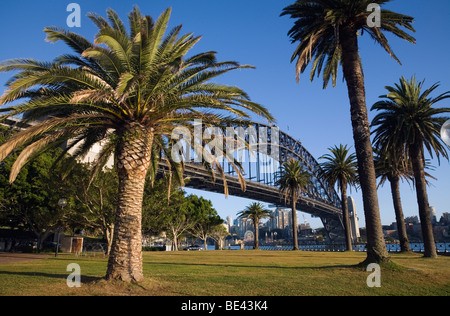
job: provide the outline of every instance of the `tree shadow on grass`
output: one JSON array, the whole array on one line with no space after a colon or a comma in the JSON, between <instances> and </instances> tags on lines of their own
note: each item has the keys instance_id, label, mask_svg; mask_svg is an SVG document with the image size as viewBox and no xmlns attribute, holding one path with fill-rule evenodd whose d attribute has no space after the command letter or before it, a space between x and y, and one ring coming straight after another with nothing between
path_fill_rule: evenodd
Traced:
<instances>
[{"instance_id":1,"label":"tree shadow on grass","mask_svg":"<svg viewBox=\"0 0 450 316\"><path fill-rule=\"evenodd\" d=\"M36 277L49 278L60 279L65 281L71 273L63 274L48 273L38 272L27 272L5 271L0 271L0 276L3 275L12 275L21 276ZM89 284L97 282L104 279L104 277L85 276L81 275L81 283L84 284Z\"/></svg>"},{"instance_id":2,"label":"tree shadow on grass","mask_svg":"<svg viewBox=\"0 0 450 316\"><path fill-rule=\"evenodd\" d=\"M322 269L339 269L343 268L354 269L360 269L359 265L352 264L354 265L340 265L318 266L289 266L267 265L254 265L232 264L205 263L191 263L183 262L185 263L175 262L156 262L154 263L144 263L144 265L163 265L186 266L199 266L210 267L233 268L243 268L266 269L294 269L292 270L315 269L319 270Z\"/></svg>"}]
</instances>

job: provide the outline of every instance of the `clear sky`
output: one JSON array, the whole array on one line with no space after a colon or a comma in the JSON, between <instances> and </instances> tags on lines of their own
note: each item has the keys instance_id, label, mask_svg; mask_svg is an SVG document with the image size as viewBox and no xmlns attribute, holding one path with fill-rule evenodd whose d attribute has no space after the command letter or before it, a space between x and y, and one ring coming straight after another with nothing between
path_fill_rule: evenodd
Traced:
<instances>
[{"instance_id":1,"label":"clear sky","mask_svg":"<svg viewBox=\"0 0 450 316\"><path fill-rule=\"evenodd\" d=\"M192 52L217 50L219 60L232 60L256 66L255 70L243 70L228 74L220 78L220 82L236 85L247 91L253 100L266 106L276 118L279 128L302 142L309 152L317 158L326 153L328 147L339 143L353 145L347 90L340 71L337 87L322 90L322 82L319 77L310 83L308 69L297 84L295 80L295 66L289 62L295 45L291 44L287 34L293 23L287 16L279 17L283 8L295 0L144 0L122 1L100 0L90 1L38 0L0 0L0 61L15 58L34 58L40 60L50 60L60 54L70 52L63 43L52 44L45 42L44 26L59 26L67 28L66 20L70 12L66 12L67 5L72 2L79 3L81 10L81 27L72 27L71 31L79 33L92 40L96 29L85 14L92 11L104 16L107 8L113 8L126 21L127 15L136 3L144 14L148 14L156 18L167 7L172 7L171 26L183 24L183 32L204 36ZM402 75L409 78L414 75L420 80L426 79L427 88L438 81L442 84L435 95L450 90L450 26L450 0L398 0L388 4L387 9L414 16L417 44L413 45L396 38L388 37L395 52L402 62L402 67L365 35L360 38L360 53L362 58L366 83L367 107L371 107L385 91L384 86L396 83ZM439 166L435 160L436 169L431 173L439 180L433 181L429 189L430 204L435 207L439 218L443 212L450 212L450 163L443 159ZM232 197L226 199L221 195L189 190L214 201L214 206L223 218L230 215L235 219L236 213L247 206L250 201ZM389 224L395 221L389 184L379 190L382 224ZM401 188L405 216L419 215L414 189L405 182ZM352 195L355 199L361 226L365 226L361 193L353 190ZM320 221L305 214L306 219L315 227L321 227ZM0 94L9 75L2 73L0 77ZM441 102L440 107L450 107L450 101ZM373 118L374 113L369 113L369 119Z\"/></svg>"}]
</instances>

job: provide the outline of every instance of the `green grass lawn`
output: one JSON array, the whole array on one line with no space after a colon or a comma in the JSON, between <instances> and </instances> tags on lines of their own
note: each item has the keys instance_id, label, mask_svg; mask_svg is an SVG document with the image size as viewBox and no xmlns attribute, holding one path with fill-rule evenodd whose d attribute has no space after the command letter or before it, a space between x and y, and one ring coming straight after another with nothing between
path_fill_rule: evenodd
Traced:
<instances>
[{"instance_id":1,"label":"green grass lawn","mask_svg":"<svg viewBox=\"0 0 450 316\"><path fill-rule=\"evenodd\" d=\"M144 272L147 280L136 285L119 282L106 282L102 278L106 270L107 259L101 256L91 257L78 257L66 254L37 261L0 265L0 295L169 295L248 296L351 295L450 295L450 257L440 257L436 259L426 259L418 254L392 254L393 264L381 267L381 288L368 288L366 280L370 273L355 265L365 259L365 253L337 253L290 251L236 251L165 252L144 252ZM69 288L66 284L66 278L71 273L65 270L70 263L77 263L81 267L82 283L80 288Z\"/></svg>"}]
</instances>

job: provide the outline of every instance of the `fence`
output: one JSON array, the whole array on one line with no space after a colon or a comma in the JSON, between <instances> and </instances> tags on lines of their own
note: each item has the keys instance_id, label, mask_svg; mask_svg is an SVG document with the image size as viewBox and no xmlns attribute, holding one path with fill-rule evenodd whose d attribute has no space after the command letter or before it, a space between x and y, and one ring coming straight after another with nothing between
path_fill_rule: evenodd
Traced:
<instances>
[{"instance_id":1,"label":"fence","mask_svg":"<svg viewBox=\"0 0 450 316\"><path fill-rule=\"evenodd\" d=\"M345 251L346 249L345 244L332 244L330 245L322 244L320 245L299 245L299 250L310 251ZM436 243L436 250L438 254L450 253L450 243ZM410 243L410 250L414 252L424 252L424 247L423 243ZM400 252L400 244L386 244L388 252ZM366 244L352 244L353 251L359 251L363 252L367 251ZM284 248L279 250L285 250Z\"/></svg>"}]
</instances>

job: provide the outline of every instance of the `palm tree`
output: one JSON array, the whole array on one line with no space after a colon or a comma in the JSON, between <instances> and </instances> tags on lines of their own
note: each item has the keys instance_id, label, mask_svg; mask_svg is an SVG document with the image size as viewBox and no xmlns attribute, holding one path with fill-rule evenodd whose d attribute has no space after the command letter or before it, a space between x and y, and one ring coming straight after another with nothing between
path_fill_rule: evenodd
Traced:
<instances>
[{"instance_id":1,"label":"palm tree","mask_svg":"<svg viewBox=\"0 0 450 316\"><path fill-rule=\"evenodd\" d=\"M332 154L327 154L319 158L320 159L326 160L326 162L320 164L322 169L321 175L331 186L335 186L337 184L338 189L341 193L342 210L343 216L343 221L345 233L346 251L352 251L351 231L350 226L347 198L347 186L352 185L354 186L358 184L356 154L349 154L350 149L342 144L328 149Z\"/></svg>"},{"instance_id":2,"label":"palm tree","mask_svg":"<svg viewBox=\"0 0 450 316\"><path fill-rule=\"evenodd\" d=\"M259 224L262 219L264 219L272 217L271 212L268 210L264 209L264 207L261 203L257 202L254 202L247 206L246 209L238 213L238 218L244 219L248 219L252 220L254 227L255 232L254 249L259 249Z\"/></svg>"},{"instance_id":3,"label":"palm tree","mask_svg":"<svg viewBox=\"0 0 450 316\"><path fill-rule=\"evenodd\" d=\"M312 64L310 80L323 71L324 89L332 77L334 87L336 83L338 65L342 65L344 79L347 84L354 141L363 200L367 232L367 255L366 262L381 262L390 260L386 247L382 230L379 209L376 180L370 136L370 130L365 97L365 90L362 63L359 55L358 36L366 33L385 49L395 60L399 61L391 49L383 31L391 33L414 44L416 40L398 27L403 27L410 31L414 31L411 24L414 18L386 10L381 10L380 27L369 27L367 22L373 13L368 10L370 4L385 4L391 0L299 0L284 9L281 15L290 15L295 21L288 34L293 42L300 42L292 56L291 62L297 58L296 68L297 80L311 62Z\"/></svg>"},{"instance_id":4,"label":"palm tree","mask_svg":"<svg viewBox=\"0 0 450 316\"><path fill-rule=\"evenodd\" d=\"M378 140L374 145L381 150L376 148L374 160L377 178L380 178L379 187L385 184L386 180L390 182L397 227L401 252L410 252L409 240L407 234L405 224L402 204L400 192L400 180L412 181L414 184L414 175L410 160L406 160L402 153L395 153L395 149L391 148L382 148L384 145ZM425 160L425 169L432 169L429 160ZM425 176L434 179L436 179L427 172L425 172Z\"/></svg>"},{"instance_id":5,"label":"palm tree","mask_svg":"<svg viewBox=\"0 0 450 316\"><path fill-rule=\"evenodd\" d=\"M13 181L20 169L34 153L70 140L67 150L75 150L74 156L85 155L93 145L101 142L103 146L92 169L99 170L113 152L119 180L118 202L112 248L110 253L106 278L137 282L143 279L142 266L141 217L144 186L147 172L155 173L158 159L170 159L171 132L178 126L192 130L194 120L199 119L212 126L222 126L226 123L249 122L249 111L273 120L265 108L251 101L246 93L238 87L212 83L211 79L231 71L251 67L242 66L235 62L217 62L215 52L210 51L186 56L200 39L190 34L180 35L181 26L176 26L166 34L171 10L165 10L155 22L150 16L142 16L137 6L128 14L129 30L113 10L107 10L107 19L93 13L87 15L99 29L93 43L80 35L55 27L48 27L44 30L50 42L64 41L75 53L61 55L51 62L43 62L30 59L14 59L0 63L0 71L18 71L7 84L8 88L0 98L0 105L19 100L20 104L2 109L6 116L26 114L28 121L34 120L35 124L16 134L0 147L0 162L15 148L25 146L15 163L9 180Z\"/></svg>"},{"instance_id":6,"label":"palm tree","mask_svg":"<svg viewBox=\"0 0 450 316\"><path fill-rule=\"evenodd\" d=\"M407 235L400 193L400 180L413 180L412 167L403 160L396 157L399 155L394 155L392 150L386 149L377 152L374 158L377 177L380 178L379 185L383 185L387 179L390 183L396 220L401 252L410 252L409 241ZM384 154L380 154L381 151Z\"/></svg>"},{"instance_id":7,"label":"palm tree","mask_svg":"<svg viewBox=\"0 0 450 316\"><path fill-rule=\"evenodd\" d=\"M450 108L432 108L436 103L450 97L450 90L434 98L429 96L440 84L435 84L422 92L424 81L417 83L414 76L409 81L402 77L399 84L395 84L395 87L387 86L388 94L381 96L382 100L377 102L372 106L372 110L380 111L372 121L375 137L373 142L383 144L384 151L400 150L411 163L414 176L418 206L424 245L424 257L437 257L430 217L430 209L426 185L425 172L425 151L429 153L432 158L434 153L439 160L441 156L448 159L447 147L440 137L440 129L448 118L442 117L442 113L450 113Z\"/></svg>"},{"instance_id":8,"label":"palm tree","mask_svg":"<svg viewBox=\"0 0 450 316\"><path fill-rule=\"evenodd\" d=\"M296 205L303 191L310 185L311 181L311 174L307 171L303 169L302 164L297 160L291 159L283 164L280 171L280 175L276 182L276 185L279 186L280 192L284 196L285 202L289 199L291 203L293 238L293 250L298 250L297 217Z\"/></svg>"}]
</instances>

